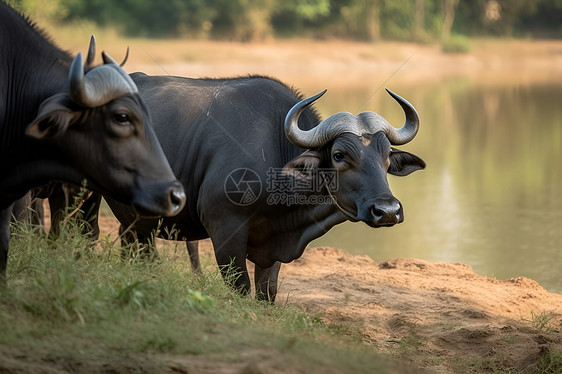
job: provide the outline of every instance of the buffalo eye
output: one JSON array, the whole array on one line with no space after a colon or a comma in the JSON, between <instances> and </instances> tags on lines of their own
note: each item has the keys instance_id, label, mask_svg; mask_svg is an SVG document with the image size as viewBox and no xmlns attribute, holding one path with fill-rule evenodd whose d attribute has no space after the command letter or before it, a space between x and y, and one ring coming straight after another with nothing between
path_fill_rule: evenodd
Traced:
<instances>
[{"instance_id":1,"label":"buffalo eye","mask_svg":"<svg viewBox=\"0 0 562 374\"><path fill-rule=\"evenodd\" d=\"M131 136L135 133L135 127L133 123L133 119L129 115L124 112L116 112L112 114L113 118L113 121L110 121L108 129L114 136L123 138Z\"/></svg>"},{"instance_id":2,"label":"buffalo eye","mask_svg":"<svg viewBox=\"0 0 562 374\"><path fill-rule=\"evenodd\" d=\"M333 157L334 161L339 162L341 162L345 160L345 155L341 152L335 152L333 155Z\"/></svg>"},{"instance_id":3,"label":"buffalo eye","mask_svg":"<svg viewBox=\"0 0 562 374\"><path fill-rule=\"evenodd\" d=\"M123 124L128 124L129 122L129 116L125 113L118 113L115 115L115 119L118 123Z\"/></svg>"}]
</instances>

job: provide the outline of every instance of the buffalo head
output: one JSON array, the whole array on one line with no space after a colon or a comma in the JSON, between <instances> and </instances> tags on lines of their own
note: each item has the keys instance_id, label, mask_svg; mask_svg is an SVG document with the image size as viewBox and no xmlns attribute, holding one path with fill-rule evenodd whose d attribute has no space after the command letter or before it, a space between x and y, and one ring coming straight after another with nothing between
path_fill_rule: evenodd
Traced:
<instances>
[{"instance_id":1,"label":"buffalo head","mask_svg":"<svg viewBox=\"0 0 562 374\"><path fill-rule=\"evenodd\" d=\"M310 130L301 130L298 126L298 119L303 110L325 93L325 91L296 104L285 117L285 134L292 143L308 150L285 165L285 170L295 172L301 177L306 177L312 169L334 169L338 175L338 188L325 187L337 207L352 221L362 221L373 227L390 226L404 221L402 205L391 193L387 180L387 173L403 177L414 171L425 168L425 162L415 155L396 149L392 145L402 145L412 140L419 130L419 117L414 107L406 100L388 90L387 91L402 107L406 116L406 122L402 128L396 129L381 116L373 112L363 112L356 116L350 113L335 113Z\"/></svg>"},{"instance_id":2,"label":"buffalo head","mask_svg":"<svg viewBox=\"0 0 562 374\"><path fill-rule=\"evenodd\" d=\"M104 54L104 64L94 67L87 66L86 73L79 53L70 66L67 90L53 94L41 103L37 116L27 128L27 135L55 145L65 160L54 160L52 167L60 169L61 164L71 164L72 168L65 171L72 181L74 175L85 176L92 188L125 203L131 203L143 214L170 216L177 214L185 205L185 195L182 185L177 181L153 132L149 114L139 95L136 84L116 62ZM95 45L92 37L87 65L91 64Z\"/></svg>"}]
</instances>

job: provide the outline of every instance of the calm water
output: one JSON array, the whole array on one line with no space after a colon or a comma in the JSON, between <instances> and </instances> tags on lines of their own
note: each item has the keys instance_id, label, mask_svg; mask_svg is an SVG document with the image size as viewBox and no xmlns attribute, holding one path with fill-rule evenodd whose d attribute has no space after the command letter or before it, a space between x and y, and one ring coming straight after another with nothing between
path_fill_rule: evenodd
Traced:
<instances>
[{"instance_id":1,"label":"calm water","mask_svg":"<svg viewBox=\"0 0 562 374\"><path fill-rule=\"evenodd\" d=\"M377 261L398 257L414 257L432 261L462 262L471 265L477 273L502 279L523 276L533 278L549 291L562 292L562 84L490 84L461 77L433 84L403 84L391 82L384 85L414 103L421 117L420 133L414 141L402 148L420 155L428 164L427 169L404 178L389 176L391 188L404 207L405 222L392 228L372 229L361 223L346 223L338 226L311 244L335 246L354 254L367 254ZM399 127L404 120L400 107L381 89L363 106L365 101L384 79L355 88L331 90L317 105L323 116L339 111L374 110Z\"/></svg>"}]
</instances>

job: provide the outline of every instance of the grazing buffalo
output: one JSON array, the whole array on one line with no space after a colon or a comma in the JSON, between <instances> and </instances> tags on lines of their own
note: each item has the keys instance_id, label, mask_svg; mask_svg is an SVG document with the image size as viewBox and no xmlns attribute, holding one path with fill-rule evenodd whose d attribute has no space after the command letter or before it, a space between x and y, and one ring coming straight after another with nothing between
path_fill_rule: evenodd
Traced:
<instances>
[{"instance_id":1,"label":"grazing buffalo","mask_svg":"<svg viewBox=\"0 0 562 374\"><path fill-rule=\"evenodd\" d=\"M152 216L177 214L185 202L185 194L182 186L175 177L152 130L149 113L138 92L137 86L118 64L106 55L101 66L92 67L93 58L87 58L85 70L80 53L74 58L56 47L36 27L5 3L0 1L0 126L0 248L0 277L4 276L7 261L9 238L9 224L13 203L33 188L53 180L66 181L79 184L85 179L91 188L124 203L130 204L139 213Z\"/></svg>"},{"instance_id":2,"label":"grazing buffalo","mask_svg":"<svg viewBox=\"0 0 562 374\"><path fill-rule=\"evenodd\" d=\"M243 292L250 292L250 281L246 268L246 258L255 264L256 297L274 301L277 290L277 277L281 262L287 263L301 256L307 244L334 226L347 220L364 222L373 227L390 226L404 221L402 206L389 189L387 173L403 176L425 167L425 162L416 156L392 147L410 142L418 132L419 120L415 108L404 99L388 91L405 111L406 121L402 128L396 129L377 113L364 112L356 116L349 113L337 113L322 121L310 106L321 94L302 100L299 94L276 80L263 77L251 77L227 79L195 79L135 73L131 76L139 88L140 94L152 113L155 132L178 179L183 182L188 198L185 209L176 216L164 219L159 231L161 237L167 238L166 228L178 234L178 238L189 241L211 237L218 263L225 276L230 263L241 272L234 282L234 286ZM157 219L139 219L132 208L108 198L108 203L121 224L120 232L145 243L159 223ZM192 254L196 254L196 246L188 242Z\"/></svg>"}]
</instances>

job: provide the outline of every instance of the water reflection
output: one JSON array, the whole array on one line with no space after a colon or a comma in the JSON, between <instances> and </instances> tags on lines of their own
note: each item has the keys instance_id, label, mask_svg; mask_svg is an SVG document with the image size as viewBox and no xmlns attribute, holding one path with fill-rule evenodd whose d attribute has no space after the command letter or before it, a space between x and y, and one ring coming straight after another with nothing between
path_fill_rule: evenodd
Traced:
<instances>
[{"instance_id":1,"label":"water reflection","mask_svg":"<svg viewBox=\"0 0 562 374\"><path fill-rule=\"evenodd\" d=\"M388 177L393 193L403 202L406 219L404 223L390 229L371 229L365 225L348 223L338 226L312 244L338 246L352 253L366 253L378 261L396 257L415 257L430 260L461 262L471 265L477 273L504 279L520 276L532 277L550 291L562 292L562 163L562 107L559 103L562 96L562 84L542 85L495 85L458 78L434 84L393 84L388 87L406 98L418 108L422 121L419 136L403 148L420 156L429 164L427 169L404 178ZM336 111L375 110L397 126L403 123L403 115L399 106L382 90L365 104L365 99L372 94L373 85L351 89L332 89L318 105L324 117Z\"/></svg>"}]
</instances>

